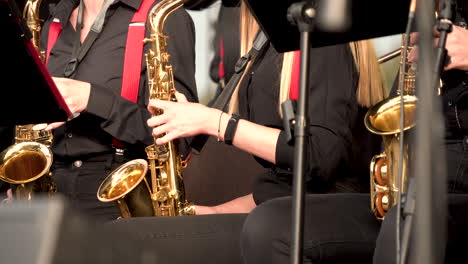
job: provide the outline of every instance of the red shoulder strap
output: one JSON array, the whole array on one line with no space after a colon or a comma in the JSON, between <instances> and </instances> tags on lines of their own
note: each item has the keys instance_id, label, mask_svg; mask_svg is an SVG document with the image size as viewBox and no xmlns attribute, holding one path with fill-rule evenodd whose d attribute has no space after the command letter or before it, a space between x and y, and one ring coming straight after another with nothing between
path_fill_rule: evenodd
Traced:
<instances>
[{"instance_id":1,"label":"red shoulder strap","mask_svg":"<svg viewBox=\"0 0 468 264\"><path fill-rule=\"evenodd\" d=\"M290 90L289 96L291 100L298 100L299 89L300 83L300 51L294 51L293 64L291 77Z\"/></svg>"},{"instance_id":2,"label":"red shoulder strap","mask_svg":"<svg viewBox=\"0 0 468 264\"><path fill-rule=\"evenodd\" d=\"M144 45L143 40L145 36L145 24L148 12L155 0L143 0L139 9L134 15L129 26L126 45L124 61L123 75L121 92L121 96L126 99L136 103L138 98L138 92L140 84L140 80L142 61L143 49Z\"/></svg>"},{"instance_id":3,"label":"red shoulder strap","mask_svg":"<svg viewBox=\"0 0 468 264\"><path fill-rule=\"evenodd\" d=\"M126 44L124 60L123 74L121 92L121 96L126 99L135 103L137 102L139 90L141 73L143 51L144 45L143 40L145 36L145 24L149 10L155 1L156 0L143 0L140 7L133 17L129 26ZM113 146L123 148L124 144L115 138L113 140Z\"/></svg>"},{"instance_id":4,"label":"red shoulder strap","mask_svg":"<svg viewBox=\"0 0 468 264\"><path fill-rule=\"evenodd\" d=\"M56 18L54 18L51 24L50 23L48 38L46 56L46 65L47 65L49 57L50 57L50 53L58 38L62 30L60 21Z\"/></svg>"},{"instance_id":5,"label":"red shoulder strap","mask_svg":"<svg viewBox=\"0 0 468 264\"><path fill-rule=\"evenodd\" d=\"M140 7L134 15L129 26L125 50L123 74L122 81L121 96L126 99L133 102L137 103L140 80L143 50L143 40L145 36L145 24L149 10L155 1L156 0L143 0ZM48 61L51 50L55 44L62 30L60 21L55 18L51 24L49 29L47 50L46 57L46 64ZM125 146L114 137L113 145L119 147Z\"/></svg>"},{"instance_id":6,"label":"red shoulder strap","mask_svg":"<svg viewBox=\"0 0 468 264\"><path fill-rule=\"evenodd\" d=\"M223 80L225 77L224 59L224 42L222 37L220 37L219 45L219 56L220 56L218 73L219 75L220 80Z\"/></svg>"}]
</instances>

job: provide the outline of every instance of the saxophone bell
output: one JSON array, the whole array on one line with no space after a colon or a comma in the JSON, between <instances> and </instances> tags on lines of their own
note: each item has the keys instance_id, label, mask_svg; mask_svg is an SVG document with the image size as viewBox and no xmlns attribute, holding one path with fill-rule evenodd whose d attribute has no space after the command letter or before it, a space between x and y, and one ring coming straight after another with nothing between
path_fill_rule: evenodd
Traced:
<instances>
[{"instance_id":1,"label":"saxophone bell","mask_svg":"<svg viewBox=\"0 0 468 264\"><path fill-rule=\"evenodd\" d=\"M50 193L56 191L55 184L52 183L51 178L50 168L52 164L52 152L46 145L35 142L22 142L11 146L5 150L0 155L0 179L11 184L13 194L15 199L30 200L32 199L35 193Z\"/></svg>"},{"instance_id":2,"label":"saxophone bell","mask_svg":"<svg viewBox=\"0 0 468 264\"><path fill-rule=\"evenodd\" d=\"M123 218L152 216L157 215L157 204L151 199L149 186L145 176L148 169L148 162L143 159L137 159L128 162L115 169L102 183L98 190L97 197L101 202L115 202Z\"/></svg>"},{"instance_id":3,"label":"saxophone bell","mask_svg":"<svg viewBox=\"0 0 468 264\"><path fill-rule=\"evenodd\" d=\"M405 192L408 178L408 166L410 157L408 144L406 139L403 145L403 174L403 179L402 186L398 186L398 171L400 148L400 140L399 136L400 130L400 97L396 96L385 100L375 105L366 113L365 120L365 126L372 133L383 136L384 153L374 156L371 161L370 168L371 202L371 208L378 219L383 219L386 214L398 201L398 192ZM405 117L404 131L407 135L415 125L417 97L411 95L404 95L404 107L403 109Z\"/></svg>"},{"instance_id":4,"label":"saxophone bell","mask_svg":"<svg viewBox=\"0 0 468 264\"><path fill-rule=\"evenodd\" d=\"M47 124L30 124L26 125L17 125L15 128L15 144L0 153L0 180L10 183L13 194L16 199L23 200L32 200L36 192L41 193L49 193L51 196L56 190L56 185L52 182L50 169L52 164L52 152L50 148L53 140L53 136L51 131L46 130ZM43 63L45 60L45 53L41 51L40 42L41 21L39 18L39 11L42 0L28 0L23 11L23 18L32 34L31 42L39 54L39 58Z\"/></svg>"}]
</instances>

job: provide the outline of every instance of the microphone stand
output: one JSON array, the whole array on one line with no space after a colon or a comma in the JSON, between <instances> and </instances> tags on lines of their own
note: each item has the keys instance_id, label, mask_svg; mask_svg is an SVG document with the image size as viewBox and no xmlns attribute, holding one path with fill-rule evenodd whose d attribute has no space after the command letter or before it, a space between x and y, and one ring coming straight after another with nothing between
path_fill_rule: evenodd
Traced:
<instances>
[{"instance_id":1,"label":"microphone stand","mask_svg":"<svg viewBox=\"0 0 468 264\"><path fill-rule=\"evenodd\" d=\"M291 253L290 263L295 264L302 264L303 254L304 204L304 198L305 194L304 185L304 173L307 145L306 136L308 133L308 125L309 121L307 115L308 84L309 80L308 76L309 70L310 33L314 30L314 20L316 11L309 0L292 4L288 10L288 19L291 24L297 25L301 35L300 45L301 49L300 84L299 90L298 107L294 123L294 133L295 141L293 173L294 171L293 190L292 234L290 254Z\"/></svg>"},{"instance_id":2,"label":"microphone stand","mask_svg":"<svg viewBox=\"0 0 468 264\"><path fill-rule=\"evenodd\" d=\"M436 50L436 57L434 57L433 38L433 27L434 8L432 0L418 1L417 17L420 36L419 65L421 66L417 83L418 99L420 103L417 110L416 151L415 173L417 182L416 189L415 213L414 226L415 242L414 246L415 252L412 256L411 263L432 264L443 263L446 243L447 199L445 150L443 146L443 120L441 112L441 102L436 96L437 87L446 57L445 45L447 36L451 29L453 10L453 0L444 0L444 5L440 14L437 25L440 33L439 40ZM405 226L411 227L411 223Z\"/></svg>"}]
</instances>

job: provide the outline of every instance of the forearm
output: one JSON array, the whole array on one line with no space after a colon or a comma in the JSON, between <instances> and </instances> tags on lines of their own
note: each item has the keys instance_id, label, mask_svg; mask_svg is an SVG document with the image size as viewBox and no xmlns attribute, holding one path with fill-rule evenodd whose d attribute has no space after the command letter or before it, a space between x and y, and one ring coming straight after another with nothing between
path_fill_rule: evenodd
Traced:
<instances>
[{"instance_id":1,"label":"forearm","mask_svg":"<svg viewBox=\"0 0 468 264\"><path fill-rule=\"evenodd\" d=\"M276 144L281 130L260 125L254 123L244 119L240 119L233 140L233 145L238 148L272 163L276 163ZM211 124L208 128L206 133L212 136L217 137L222 141L224 141L224 135L231 115L223 113L219 121L220 110L211 109L213 111Z\"/></svg>"}]
</instances>

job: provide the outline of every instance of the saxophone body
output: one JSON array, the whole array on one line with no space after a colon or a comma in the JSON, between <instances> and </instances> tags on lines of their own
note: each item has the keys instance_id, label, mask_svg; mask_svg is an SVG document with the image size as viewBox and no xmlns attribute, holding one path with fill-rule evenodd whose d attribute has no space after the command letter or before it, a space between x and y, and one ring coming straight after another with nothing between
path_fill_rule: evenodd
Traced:
<instances>
[{"instance_id":1,"label":"saxophone body","mask_svg":"<svg viewBox=\"0 0 468 264\"><path fill-rule=\"evenodd\" d=\"M134 160L122 165L110 174L102 183L97 194L99 200L105 202L116 201L122 217L159 216L171 216L190 215L194 214L194 206L185 200L185 195L182 171L185 165L174 141L161 145L157 145L155 137L154 143L146 148L148 163L144 160ZM150 94L150 99L156 99L170 101L175 101L175 86L172 67L169 63L170 56L167 50L167 37L163 32L165 21L168 16L183 5L183 0L160 0L150 11L148 17L148 30L151 36L143 41L150 44L150 49L145 55L148 79L148 87ZM146 175L149 170L151 183L147 182ZM159 116L163 112L159 110L154 114Z\"/></svg>"},{"instance_id":2,"label":"saxophone body","mask_svg":"<svg viewBox=\"0 0 468 264\"><path fill-rule=\"evenodd\" d=\"M31 124L27 125L17 125L15 128L15 143L0 154L0 180L10 183L13 194L16 199L27 200L32 200L35 193L49 193L49 196L56 191L56 187L51 179L52 173L49 171L52 164L52 152L50 148L53 138L51 131L45 131L47 124ZM39 11L41 0L28 0L23 11L23 18L26 22L32 34L32 42L39 55L42 62L45 62L45 54L40 47L40 40L41 22L39 18Z\"/></svg>"},{"instance_id":3,"label":"saxophone body","mask_svg":"<svg viewBox=\"0 0 468 264\"><path fill-rule=\"evenodd\" d=\"M379 219L383 219L389 209L398 203L398 192L406 192L410 161L412 157L408 141L403 142L403 163L399 165L400 145L400 111L404 111L405 120L404 124L405 138L411 133L411 128L415 127L416 109L417 99L415 95L415 81L416 75L415 66L402 56L400 56L400 65L399 78L403 78L403 87L399 86L397 92L398 96L389 98L382 101L370 108L365 117L365 124L367 129L372 133L383 136L384 153L374 156L371 161L370 168L371 208L375 216ZM398 185L398 172L399 166L403 166L403 174L401 186ZM404 108L401 110L400 99L401 92L403 94ZM404 49L404 38L408 36L402 35L401 49ZM406 64L406 71L402 72L403 64Z\"/></svg>"}]
</instances>

